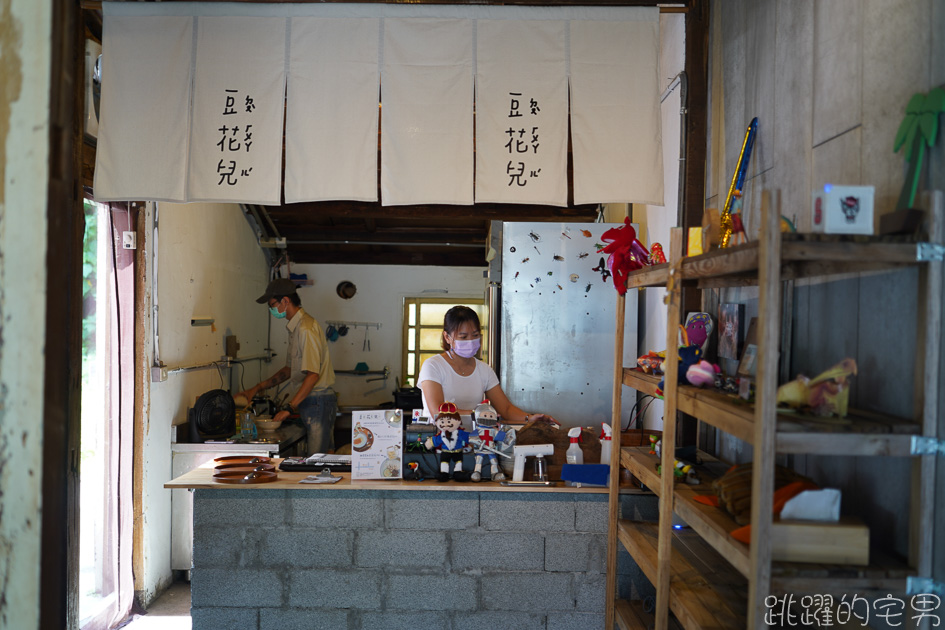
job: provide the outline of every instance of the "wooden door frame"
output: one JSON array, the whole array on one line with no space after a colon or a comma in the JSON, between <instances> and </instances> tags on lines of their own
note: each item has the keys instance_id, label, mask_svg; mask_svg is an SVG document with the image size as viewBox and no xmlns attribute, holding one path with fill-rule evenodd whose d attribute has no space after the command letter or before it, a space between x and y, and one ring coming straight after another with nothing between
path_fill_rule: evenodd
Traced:
<instances>
[{"instance_id":1,"label":"wooden door frame","mask_svg":"<svg viewBox=\"0 0 945 630\"><path fill-rule=\"evenodd\" d=\"M82 272L81 256L84 219L79 182L81 124L84 93L84 54L79 18L79 4L74 0L53 0L52 5L49 123L49 174L47 190L47 254L43 423L42 506L40 574L40 629L56 630L78 627L78 501L79 417L81 405L81 351Z\"/></svg>"}]
</instances>

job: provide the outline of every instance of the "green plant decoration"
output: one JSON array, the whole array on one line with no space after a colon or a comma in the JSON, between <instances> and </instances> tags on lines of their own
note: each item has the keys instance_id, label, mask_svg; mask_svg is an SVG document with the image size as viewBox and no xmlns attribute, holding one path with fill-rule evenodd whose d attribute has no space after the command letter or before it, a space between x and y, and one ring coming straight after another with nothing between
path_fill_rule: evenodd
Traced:
<instances>
[{"instance_id":1,"label":"green plant decoration","mask_svg":"<svg viewBox=\"0 0 945 630\"><path fill-rule=\"evenodd\" d=\"M906 160L909 166L903 188L897 204L897 209L912 208L914 203L918 187L920 173L926 147L933 147L937 139L939 114L945 111L945 90L938 86L927 94L917 93L912 96L906 108L906 115L899 127L894 142L894 152L898 152L903 146L907 147Z\"/></svg>"}]
</instances>

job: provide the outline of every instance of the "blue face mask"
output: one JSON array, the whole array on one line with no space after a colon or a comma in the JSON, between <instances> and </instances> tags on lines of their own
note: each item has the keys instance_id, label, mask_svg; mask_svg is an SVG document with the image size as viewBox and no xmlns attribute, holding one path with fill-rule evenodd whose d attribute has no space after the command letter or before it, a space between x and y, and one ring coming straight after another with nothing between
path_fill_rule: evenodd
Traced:
<instances>
[{"instance_id":1,"label":"blue face mask","mask_svg":"<svg viewBox=\"0 0 945 630\"><path fill-rule=\"evenodd\" d=\"M274 318L281 319L286 318L286 312L281 312L278 310L278 306L274 306L269 309L271 314Z\"/></svg>"}]
</instances>

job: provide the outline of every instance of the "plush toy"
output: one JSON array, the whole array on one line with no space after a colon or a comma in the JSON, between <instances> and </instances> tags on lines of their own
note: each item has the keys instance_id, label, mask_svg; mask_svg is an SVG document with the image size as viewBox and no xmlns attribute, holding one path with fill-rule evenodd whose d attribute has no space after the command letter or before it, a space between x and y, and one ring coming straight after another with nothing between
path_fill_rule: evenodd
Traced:
<instances>
[{"instance_id":1,"label":"plush toy","mask_svg":"<svg viewBox=\"0 0 945 630\"><path fill-rule=\"evenodd\" d=\"M714 323L711 316L707 313L703 312L693 312L687 316L684 333L680 332L680 345L697 345L705 352L709 340L714 328Z\"/></svg>"},{"instance_id":2,"label":"plush toy","mask_svg":"<svg viewBox=\"0 0 945 630\"><path fill-rule=\"evenodd\" d=\"M857 365L855 359L847 358L812 379L800 374L795 380L779 387L777 394L777 405L808 411L818 416L830 416L835 415L843 418L847 415L849 394L849 382L852 376L857 374Z\"/></svg>"},{"instance_id":3,"label":"plush toy","mask_svg":"<svg viewBox=\"0 0 945 630\"><path fill-rule=\"evenodd\" d=\"M695 345L687 345L678 349L679 367L677 381L682 384L688 383L687 376L690 367L696 364L701 360L703 355L702 349ZM658 397L662 397L665 380L665 377L657 386L657 393ZM665 374L665 365L663 370Z\"/></svg>"},{"instance_id":4,"label":"plush toy","mask_svg":"<svg viewBox=\"0 0 945 630\"><path fill-rule=\"evenodd\" d=\"M647 354L638 357L637 362L638 365L643 372L648 374L659 373L664 359L660 354L650 350Z\"/></svg>"},{"instance_id":5,"label":"plush toy","mask_svg":"<svg viewBox=\"0 0 945 630\"><path fill-rule=\"evenodd\" d=\"M619 228L612 228L604 232L601 236L601 240L607 244L601 251L610 255L607 261L607 266L611 272L614 285L619 295L625 295L627 288L627 277L630 272L649 265L649 252L636 237L636 233L631 224L629 217L624 219L624 225Z\"/></svg>"},{"instance_id":6,"label":"plush toy","mask_svg":"<svg viewBox=\"0 0 945 630\"><path fill-rule=\"evenodd\" d=\"M440 406L434 422L439 431L435 436L427 439L425 444L428 449L435 450L439 453L440 471L437 476L437 481L446 482L451 476L450 463L453 463L452 478L458 481L467 481L471 478L469 473L463 471L462 462L463 452L469 441L469 433L461 429L461 418L454 403L450 402L444 402Z\"/></svg>"},{"instance_id":7,"label":"plush toy","mask_svg":"<svg viewBox=\"0 0 945 630\"><path fill-rule=\"evenodd\" d=\"M469 439L475 450L475 467L471 477L472 481L479 482L482 478L482 466L485 459L488 463L492 472L487 474L492 481L500 481L506 478L504 474L499 468L496 455L512 458L507 452L515 440L515 429L509 429L500 423L497 412L487 400L479 404L473 411L474 428L476 433Z\"/></svg>"},{"instance_id":8,"label":"plush toy","mask_svg":"<svg viewBox=\"0 0 945 630\"><path fill-rule=\"evenodd\" d=\"M700 360L688 368L686 372L686 379L688 383L697 387L710 386L714 386L717 378L718 370L716 366L704 360Z\"/></svg>"}]
</instances>

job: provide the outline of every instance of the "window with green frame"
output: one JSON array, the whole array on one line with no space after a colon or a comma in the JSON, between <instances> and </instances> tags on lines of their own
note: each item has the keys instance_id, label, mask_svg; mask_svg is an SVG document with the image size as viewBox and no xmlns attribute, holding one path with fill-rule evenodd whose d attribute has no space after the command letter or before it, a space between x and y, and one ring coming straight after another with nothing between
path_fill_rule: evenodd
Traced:
<instances>
[{"instance_id":1,"label":"window with green frame","mask_svg":"<svg viewBox=\"0 0 945 630\"><path fill-rule=\"evenodd\" d=\"M444 318L447 311L454 306L460 305L467 306L475 311L479 317L482 328L482 350L480 356L483 361L488 361L487 352L488 343L487 310L483 299L472 299L458 300L454 298L434 298L418 297L404 299L403 336L403 356L402 371L406 387L418 386L416 379L425 360L441 352L442 348L440 344Z\"/></svg>"}]
</instances>

